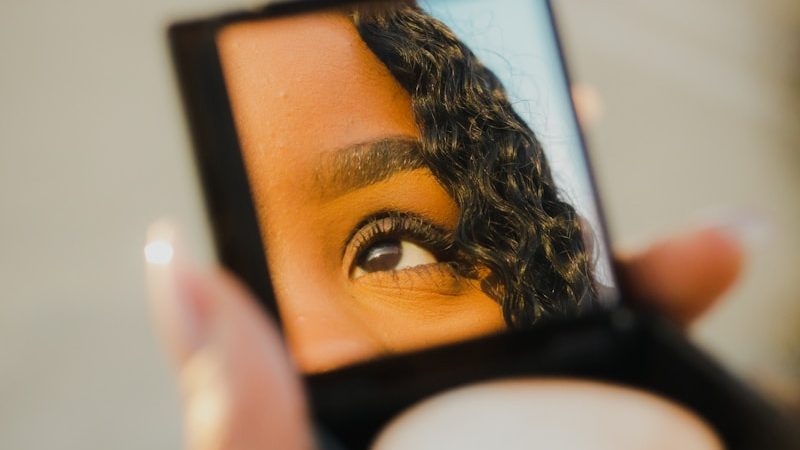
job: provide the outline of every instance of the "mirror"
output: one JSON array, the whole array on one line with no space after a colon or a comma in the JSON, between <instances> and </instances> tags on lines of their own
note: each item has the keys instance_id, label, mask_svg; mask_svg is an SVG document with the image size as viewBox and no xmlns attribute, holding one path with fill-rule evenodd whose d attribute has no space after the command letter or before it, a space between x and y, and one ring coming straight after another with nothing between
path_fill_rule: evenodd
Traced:
<instances>
[{"instance_id":1,"label":"mirror","mask_svg":"<svg viewBox=\"0 0 800 450\"><path fill-rule=\"evenodd\" d=\"M216 42L230 105L254 202L276 301L293 355L303 372L317 373L383 355L416 350L534 324L548 317L571 317L592 309L610 307L617 300L602 228L546 2L522 0L413 3L373 2L299 14L233 21L219 28Z\"/></svg>"}]
</instances>

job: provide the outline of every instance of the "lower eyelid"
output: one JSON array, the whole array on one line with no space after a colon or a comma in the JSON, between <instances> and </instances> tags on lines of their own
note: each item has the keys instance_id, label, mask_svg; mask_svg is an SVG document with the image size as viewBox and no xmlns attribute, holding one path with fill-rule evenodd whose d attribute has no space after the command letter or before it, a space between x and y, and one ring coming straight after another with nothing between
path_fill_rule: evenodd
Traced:
<instances>
[{"instance_id":1,"label":"lower eyelid","mask_svg":"<svg viewBox=\"0 0 800 450\"><path fill-rule=\"evenodd\" d=\"M449 263L430 263L393 271L385 271L369 273L354 280L358 285L374 288L407 291L420 291L433 292L445 295L461 295L466 286L465 280L459 275Z\"/></svg>"}]
</instances>

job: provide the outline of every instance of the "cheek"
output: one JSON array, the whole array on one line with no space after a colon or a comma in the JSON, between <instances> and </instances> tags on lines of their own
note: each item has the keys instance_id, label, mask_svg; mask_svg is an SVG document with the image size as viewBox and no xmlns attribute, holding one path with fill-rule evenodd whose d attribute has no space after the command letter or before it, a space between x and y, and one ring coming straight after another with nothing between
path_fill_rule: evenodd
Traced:
<instances>
[{"instance_id":1,"label":"cheek","mask_svg":"<svg viewBox=\"0 0 800 450\"><path fill-rule=\"evenodd\" d=\"M331 277L325 275L327 271L316 271L300 264L283 264L272 273L277 304L291 353L298 367L305 373L321 372L354 362L370 358L386 352L386 348L382 342L374 336L369 328L364 326L360 317L351 308L352 301L345 287Z\"/></svg>"},{"instance_id":2,"label":"cheek","mask_svg":"<svg viewBox=\"0 0 800 450\"><path fill-rule=\"evenodd\" d=\"M300 264L294 265L285 264L274 274L277 301L289 344L296 362L303 372L310 373L323 371L386 354L412 351L464 340L502 331L505 327L500 306L470 283L450 294L392 286L364 286L323 276Z\"/></svg>"},{"instance_id":3,"label":"cheek","mask_svg":"<svg viewBox=\"0 0 800 450\"><path fill-rule=\"evenodd\" d=\"M392 352L410 351L459 341L502 331L506 328L500 306L473 286L469 286L457 294L445 295L437 293L405 289L368 287L355 290L355 299L359 306L359 313L367 323L373 326L373 335L377 336Z\"/></svg>"}]
</instances>

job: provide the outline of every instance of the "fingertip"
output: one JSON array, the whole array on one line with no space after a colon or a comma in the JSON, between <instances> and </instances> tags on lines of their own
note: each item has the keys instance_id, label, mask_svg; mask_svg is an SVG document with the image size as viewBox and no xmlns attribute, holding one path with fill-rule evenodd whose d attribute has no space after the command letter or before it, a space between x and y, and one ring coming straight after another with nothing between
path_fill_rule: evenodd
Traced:
<instances>
[{"instance_id":1,"label":"fingertip","mask_svg":"<svg viewBox=\"0 0 800 450\"><path fill-rule=\"evenodd\" d=\"M571 93L575 109L579 120L582 126L587 127L591 127L601 120L604 114L604 107L602 98L596 88L590 85L583 83L576 83L571 86Z\"/></svg>"},{"instance_id":2,"label":"fingertip","mask_svg":"<svg viewBox=\"0 0 800 450\"><path fill-rule=\"evenodd\" d=\"M708 310L722 294L732 287L744 268L745 256L744 245L734 232L719 226L710 226L664 240L635 255L624 257L623 277L638 301L655 308L682 325L687 325Z\"/></svg>"},{"instance_id":3,"label":"fingertip","mask_svg":"<svg viewBox=\"0 0 800 450\"><path fill-rule=\"evenodd\" d=\"M292 365L275 323L266 316L246 287L237 279L222 269L216 268L208 274L209 289L216 302L215 328L208 346L196 356L200 363L189 362L182 376L187 399L187 419L191 434L196 432L195 440L221 443L217 448L306 448L311 435L300 380ZM208 421L212 422L213 429L209 428Z\"/></svg>"},{"instance_id":4,"label":"fingertip","mask_svg":"<svg viewBox=\"0 0 800 450\"><path fill-rule=\"evenodd\" d=\"M248 289L237 279L222 268L200 269L185 256L179 227L171 220L159 220L149 227L144 248L147 281L154 320L165 347L175 363L184 397L186 426L190 448L310 448L310 432L301 384L285 349L277 326L264 313Z\"/></svg>"},{"instance_id":5,"label":"fingertip","mask_svg":"<svg viewBox=\"0 0 800 450\"><path fill-rule=\"evenodd\" d=\"M205 297L201 278L194 275L195 269L183 252L180 227L174 222L165 218L154 223L147 229L144 255L146 266L146 278L150 308L159 335L171 358L178 366L207 339L210 298Z\"/></svg>"},{"instance_id":6,"label":"fingertip","mask_svg":"<svg viewBox=\"0 0 800 450\"><path fill-rule=\"evenodd\" d=\"M743 272L746 256L745 245L736 234L731 234L727 229L718 227L711 227L699 230L683 242L683 247L675 250L675 257L683 256L684 262L676 261L686 280L685 286L675 286L678 293L675 297L683 300L683 309L684 321L688 322L698 317L705 312L725 293L733 287Z\"/></svg>"},{"instance_id":7,"label":"fingertip","mask_svg":"<svg viewBox=\"0 0 800 450\"><path fill-rule=\"evenodd\" d=\"M698 231L692 240L697 247L695 251L710 266L715 268L718 275L731 284L743 270L746 258L746 243L737 234L731 234L726 228L711 227Z\"/></svg>"}]
</instances>

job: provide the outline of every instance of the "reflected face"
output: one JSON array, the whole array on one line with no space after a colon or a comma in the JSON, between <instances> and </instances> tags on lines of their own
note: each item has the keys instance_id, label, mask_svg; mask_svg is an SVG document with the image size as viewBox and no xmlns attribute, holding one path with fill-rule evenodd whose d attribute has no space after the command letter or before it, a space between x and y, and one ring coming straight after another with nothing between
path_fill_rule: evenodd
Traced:
<instances>
[{"instance_id":1,"label":"reflected face","mask_svg":"<svg viewBox=\"0 0 800 450\"><path fill-rule=\"evenodd\" d=\"M320 372L379 355L428 347L505 329L500 305L479 289L479 280L459 275L460 256L451 242L459 211L454 202L419 158L419 130L413 118L410 98L386 68L366 46L349 18L335 13L321 13L304 16L239 23L226 27L218 37L218 46L244 159L255 199L275 295L293 356L304 372Z\"/></svg>"}]
</instances>

